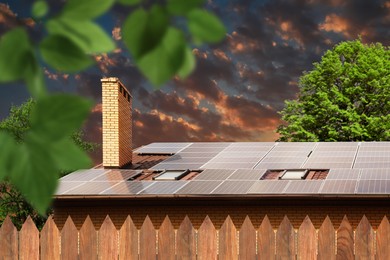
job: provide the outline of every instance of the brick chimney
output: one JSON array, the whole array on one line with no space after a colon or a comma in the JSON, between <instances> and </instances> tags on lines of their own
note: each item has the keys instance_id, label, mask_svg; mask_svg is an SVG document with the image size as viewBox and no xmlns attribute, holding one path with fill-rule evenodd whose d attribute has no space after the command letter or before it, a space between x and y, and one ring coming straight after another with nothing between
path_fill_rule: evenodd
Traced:
<instances>
[{"instance_id":1,"label":"brick chimney","mask_svg":"<svg viewBox=\"0 0 390 260\"><path fill-rule=\"evenodd\" d=\"M132 160L132 97L130 93L117 77L101 78L102 86L102 113L103 121L102 119L103 126L102 130L103 138L103 166L106 168L120 168L131 164Z\"/></svg>"}]
</instances>

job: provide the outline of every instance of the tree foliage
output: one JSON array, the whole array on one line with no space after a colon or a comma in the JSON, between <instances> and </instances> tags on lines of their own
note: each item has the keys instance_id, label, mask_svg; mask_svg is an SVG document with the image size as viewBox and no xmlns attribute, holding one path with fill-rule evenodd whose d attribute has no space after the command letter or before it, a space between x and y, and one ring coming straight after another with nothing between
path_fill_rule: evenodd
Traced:
<instances>
[{"instance_id":1,"label":"tree foliage","mask_svg":"<svg viewBox=\"0 0 390 260\"><path fill-rule=\"evenodd\" d=\"M314 69L301 77L299 83L300 91L297 100L286 101L286 106L280 113L287 124L279 126L278 131L281 141L390 141L390 49L378 43L367 45L358 40L340 43L325 53L319 63L314 63Z\"/></svg>"},{"instance_id":2,"label":"tree foliage","mask_svg":"<svg viewBox=\"0 0 390 260\"><path fill-rule=\"evenodd\" d=\"M201 9L206 0L168 0L160 4L160 0L153 4L148 1L134 0L66 0L61 10L51 10L49 4L44 0L38 0L31 4L31 13L39 26L43 26L45 30L39 39L32 39L28 27L18 26L5 33L0 40L0 83L7 83L17 81L24 81L30 93L37 101L31 112L31 126L27 131L19 130L24 142L18 142L8 133L0 130L0 141L2 148L0 155L0 180L6 178L15 185L36 209L43 214L50 203L52 195L56 187L59 171L64 168L76 169L90 167L91 163L84 151L69 138L70 134L80 128L91 107L91 102L79 97L62 94L49 94L45 85L43 66L55 71L70 73L75 73L88 68L94 63L93 55L109 52L115 50L115 44L111 37L94 21L110 10L114 4L125 5L124 9L130 10L122 28L123 41L129 50L135 64L147 79L157 87L177 75L183 79L192 72L195 66L195 59L190 46L208 43L215 43L225 36L225 28L219 19L209 11ZM187 28L181 26L185 22ZM180 26L176 25L179 20Z\"/></svg>"},{"instance_id":3,"label":"tree foliage","mask_svg":"<svg viewBox=\"0 0 390 260\"><path fill-rule=\"evenodd\" d=\"M7 177L5 181L0 181L0 225L8 214L19 229L29 215L31 217L39 228L45 223L46 218L38 213L26 200L17 188L9 182ZM36 103L33 99L30 99L19 106L13 106L11 107L9 116L0 122L0 130L5 132L12 136L17 143L23 143L29 130L31 127L31 114ZM84 141L83 138L83 132L79 130L71 134L70 137L73 143L84 151L88 152L92 151L96 148L96 144ZM75 169L64 168L60 170L60 175L64 175Z\"/></svg>"}]
</instances>

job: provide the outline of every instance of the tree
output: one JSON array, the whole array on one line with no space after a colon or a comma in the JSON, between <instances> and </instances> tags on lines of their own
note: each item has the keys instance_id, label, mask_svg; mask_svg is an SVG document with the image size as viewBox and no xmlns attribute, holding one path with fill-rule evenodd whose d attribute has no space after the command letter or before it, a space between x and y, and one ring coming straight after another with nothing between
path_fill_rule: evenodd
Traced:
<instances>
[{"instance_id":1,"label":"tree","mask_svg":"<svg viewBox=\"0 0 390 260\"><path fill-rule=\"evenodd\" d=\"M0 182L0 226L8 214L13 221L13 222L19 229L29 215L33 219L37 227L42 227L45 222L46 218L45 216L41 216L25 199L18 189L13 186L9 181L5 180ZM0 131L4 131L10 134L14 138L16 142L21 143L23 142L26 134L31 126L31 112L36 104L36 102L32 99L30 99L19 106L15 106L11 107L9 116L0 122ZM83 140L83 131L75 131L70 137L74 143L83 150L87 152L93 151L97 145ZM74 169L62 169L61 175L65 175Z\"/></svg>"},{"instance_id":2,"label":"tree","mask_svg":"<svg viewBox=\"0 0 390 260\"><path fill-rule=\"evenodd\" d=\"M42 66L59 72L76 73L86 69L92 65L94 55L111 52L115 49L115 44L111 38L94 20L106 13L115 4L124 5L123 10L130 10L122 26L123 43L128 49L135 64L143 75L157 87L177 75L180 78L185 78L194 70L196 60L190 48L194 45L216 43L224 37L225 29L220 20L212 13L202 8L206 0L170 0L153 2L138 0L70 0L60 3L63 8L52 7L44 0L35 0L31 7L31 12L38 26L45 29L37 39L31 38L32 30L26 26L18 26L5 33L0 40L0 84L23 80L36 103L31 113L31 126L24 136L24 141L18 144L9 133L0 131L0 141L2 148L0 155L0 179L8 178L40 213L44 214L52 199L58 179L58 172L64 168L87 168L92 164L84 151L69 139L70 134L79 129L91 109L91 102L76 96L61 94L51 94L47 91Z\"/></svg>"},{"instance_id":3,"label":"tree","mask_svg":"<svg viewBox=\"0 0 390 260\"><path fill-rule=\"evenodd\" d=\"M359 40L343 42L337 45L333 49L326 52L319 63L315 63L312 71L304 73L299 82L300 91L297 99L285 102L285 107L280 113L287 124L280 125L277 130L280 135L279 141L390 141L390 52L388 47L384 47L380 43L367 45L363 43Z\"/></svg>"}]
</instances>

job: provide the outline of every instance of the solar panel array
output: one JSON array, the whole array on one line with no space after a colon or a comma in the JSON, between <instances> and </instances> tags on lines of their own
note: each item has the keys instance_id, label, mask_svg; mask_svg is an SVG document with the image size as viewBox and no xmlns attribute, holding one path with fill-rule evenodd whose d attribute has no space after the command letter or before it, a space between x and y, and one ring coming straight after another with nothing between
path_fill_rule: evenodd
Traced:
<instances>
[{"instance_id":1,"label":"solar panel array","mask_svg":"<svg viewBox=\"0 0 390 260\"><path fill-rule=\"evenodd\" d=\"M135 152L147 154L166 154L173 153L175 154L150 169L155 170L203 170L194 179L186 181L128 181L133 177L141 172L134 170L114 170L100 169L80 170L61 178L56 194L61 196L84 195L104 195L115 196L132 195L137 196L160 195L233 195L238 194L251 196L258 195L267 195L274 196L278 194L304 195L313 194L334 195L364 195L371 194L378 195L390 193L390 143L384 142L359 143L355 142L323 143L225 143L154 143L140 148ZM269 170L300 169L330 169L325 180L261 180L262 176Z\"/></svg>"}]
</instances>

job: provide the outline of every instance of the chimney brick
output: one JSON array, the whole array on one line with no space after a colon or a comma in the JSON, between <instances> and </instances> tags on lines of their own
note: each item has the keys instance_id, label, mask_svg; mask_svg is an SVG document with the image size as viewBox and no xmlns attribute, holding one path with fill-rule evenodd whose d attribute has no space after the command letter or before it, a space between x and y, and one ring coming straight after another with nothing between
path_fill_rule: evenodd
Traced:
<instances>
[{"instance_id":1,"label":"chimney brick","mask_svg":"<svg viewBox=\"0 0 390 260\"><path fill-rule=\"evenodd\" d=\"M126 165L131 164L132 158L132 97L130 93L117 77L101 78L102 86L102 99L103 127L102 131L103 137L103 166L107 168L120 168Z\"/></svg>"}]
</instances>

